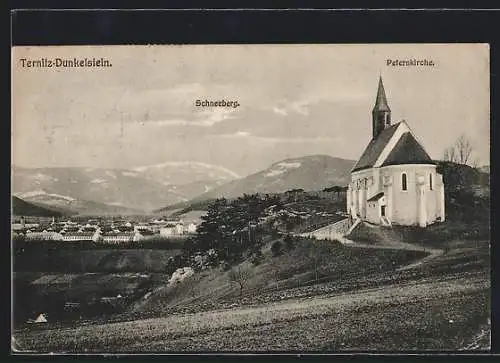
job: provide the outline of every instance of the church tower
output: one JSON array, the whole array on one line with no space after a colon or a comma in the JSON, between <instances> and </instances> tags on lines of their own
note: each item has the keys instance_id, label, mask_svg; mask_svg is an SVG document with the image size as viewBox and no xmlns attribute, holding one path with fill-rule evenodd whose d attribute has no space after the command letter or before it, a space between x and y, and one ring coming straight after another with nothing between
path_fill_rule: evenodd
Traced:
<instances>
[{"instance_id":1,"label":"church tower","mask_svg":"<svg viewBox=\"0 0 500 363\"><path fill-rule=\"evenodd\" d=\"M380 133L383 130L391 125L391 112L387 102L386 96L382 80L380 76L379 81L377 95L375 105L372 111L373 138L376 138Z\"/></svg>"}]
</instances>

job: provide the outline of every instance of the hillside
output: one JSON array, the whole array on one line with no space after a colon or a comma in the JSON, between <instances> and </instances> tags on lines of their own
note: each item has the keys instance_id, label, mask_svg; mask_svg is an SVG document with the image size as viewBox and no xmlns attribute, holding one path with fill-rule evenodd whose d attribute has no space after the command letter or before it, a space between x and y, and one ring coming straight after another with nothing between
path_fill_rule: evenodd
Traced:
<instances>
[{"instance_id":1,"label":"hillside","mask_svg":"<svg viewBox=\"0 0 500 363\"><path fill-rule=\"evenodd\" d=\"M438 161L437 164L437 171L443 175L443 179L445 186L445 194L448 204L454 203L457 198L461 199L474 196L485 198L489 198L490 194L490 175L485 168L474 168L470 166L450 162ZM465 205L466 208L470 206Z\"/></svg>"},{"instance_id":2,"label":"hillside","mask_svg":"<svg viewBox=\"0 0 500 363\"><path fill-rule=\"evenodd\" d=\"M50 194L40 190L37 191L19 194L19 196L32 203L49 208L59 210L64 210L71 214L90 215L125 215L140 214L145 212L135 209L129 208L118 205L112 205L91 201L84 200L56 194Z\"/></svg>"},{"instance_id":3,"label":"hillside","mask_svg":"<svg viewBox=\"0 0 500 363\"><path fill-rule=\"evenodd\" d=\"M69 214L66 210L65 212L59 210L38 205L23 200L15 196L12 196L12 214L15 215L26 216L49 217L57 217Z\"/></svg>"},{"instance_id":4,"label":"hillside","mask_svg":"<svg viewBox=\"0 0 500 363\"><path fill-rule=\"evenodd\" d=\"M261 302L267 299L273 300L277 297L265 295L285 295L287 290L293 290L299 287L313 286L319 283L332 282L339 287L348 279L391 271L397 266L409 263L423 257L425 253L411 251L391 250L352 249L334 241L317 241L313 243L309 239L296 238L288 247L283 243L279 253L273 253L271 246L275 242L270 242L262 247L262 261L256 265L246 261L235 267L248 274L242 290L236 281L231 281L230 271L221 271L216 268L202 271L190 280L178 285L169 285L152 293L149 298L139 302L134 306L133 311L158 316L166 313L197 310L203 310L201 306L209 306L213 308L224 302L226 306L235 303L244 304L246 299Z\"/></svg>"},{"instance_id":5,"label":"hillside","mask_svg":"<svg viewBox=\"0 0 500 363\"><path fill-rule=\"evenodd\" d=\"M239 197L244 194L265 193L281 193L291 189L301 188L307 191L318 190L336 185L341 186L345 186L349 182L350 174L350 170L356 161L339 158L336 158L325 155L312 155L298 158L286 159L273 164L266 169L248 176L244 178L232 181L215 188L187 202L179 203L170 207L164 207L158 211L179 208L184 208L192 204L197 204L205 200L215 199L220 197L231 198Z\"/></svg>"}]
</instances>

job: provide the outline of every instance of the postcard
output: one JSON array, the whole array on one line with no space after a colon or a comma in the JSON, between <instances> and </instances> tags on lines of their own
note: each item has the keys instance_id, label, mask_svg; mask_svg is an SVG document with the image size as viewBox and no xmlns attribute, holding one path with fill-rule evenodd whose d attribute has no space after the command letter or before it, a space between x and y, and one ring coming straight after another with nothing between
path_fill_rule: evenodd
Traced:
<instances>
[{"instance_id":1,"label":"postcard","mask_svg":"<svg viewBox=\"0 0 500 363\"><path fill-rule=\"evenodd\" d=\"M489 351L491 343L490 208L490 77L488 44L242 44L236 45L20 46L12 47L12 353L67 354L316 352L323 353L364 352Z\"/></svg>"}]
</instances>

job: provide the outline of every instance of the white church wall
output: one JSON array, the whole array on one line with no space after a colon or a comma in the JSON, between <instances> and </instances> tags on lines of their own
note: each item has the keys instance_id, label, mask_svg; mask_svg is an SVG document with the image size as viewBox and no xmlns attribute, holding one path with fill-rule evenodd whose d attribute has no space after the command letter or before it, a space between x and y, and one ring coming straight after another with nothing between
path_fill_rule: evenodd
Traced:
<instances>
[{"instance_id":1,"label":"white church wall","mask_svg":"<svg viewBox=\"0 0 500 363\"><path fill-rule=\"evenodd\" d=\"M378 169L369 168L371 169L368 169L357 171L351 174L351 179L353 182L360 181L367 179L367 190L366 188L367 200L380 192L379 187L380 187L379 174Z\"/></svg>"},{"instance_id":2,"label":"white church wall","mask_svg":"<svg viewBox=\"0 0 500 363\"><path fill-rule=\"evenodd\" d=\"M438 216L438 207L437 202L436 183L435 184L436 179L435 170L425 174L426 182L425 186L426 192L426 205L427 223L433 223ZM432 175L433 184L432 187L432 191L430 188L430 179L429 175Z\"/></svg>"},{"instance_id":3,"label":"white church wall","mask_svg":"<svg viewBox=\"0 0 500 363\"><path fill-rule=\"evenodd\" d=\"M437 221L441 216L441 193L442 179L442 175L436 172L436 166L428 166L432 168L426 175L426 190L427 192L426 197L426 201L428 221L429 224ZM431 191L430 184L429 175L432 175L432 189Z\"/></svg>"},{"instance_id":4,"label":"white church wall","mask_svg":"<svg viewBox=\"0 0 500 363\"><path fill-rule=\"evenodd\" d=\"M408 225L416 223L417 219L417 200L415 172L414 169L407 165L398 165L394 166L381 167L381 174L384 175L391 176L393 181L392 188L392 215L391 222L395 224ZM407 178L407 191L402 190L402 174L406 172Z\"/></svg>"},{"instance_id":5,"label":"white church wall","mask_svg":"<svg viewBox=\"0 0 500 363\"><path fill-rule=\"evenodd\" d=\"M395 224L404 225L418 225L418 206L419 200L417 184L417 175L426 175L427 179L429 174L433 173L433 180L436 179L435 174L435 165L414 164L388 166L381 168L382 175L391 175L393 179L393 196L392 205L393 205L391 222ZM424 194L428 224L435 220L439 211L437 209L437 196L434 190L430 192L428 181L426 179ZM402 176L405 172L407 176L407 191L402 190Z\"/></svg>"},{"instance_id":6,"label":"white church wall","mask_svg":"<svg viewBox=\"0 0 500 363\"><path fill-rule=\"evenodd\" d=\"M378 224L380 223L380 207L378 201L372 201L367 203L367 207L366 220L371 223Z\"/></svg>"}]
</instances>

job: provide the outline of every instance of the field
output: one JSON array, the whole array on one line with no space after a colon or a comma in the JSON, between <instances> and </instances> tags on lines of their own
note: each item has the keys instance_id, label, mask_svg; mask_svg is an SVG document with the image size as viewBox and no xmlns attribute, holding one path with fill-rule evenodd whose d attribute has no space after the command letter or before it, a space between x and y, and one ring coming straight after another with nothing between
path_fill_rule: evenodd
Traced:
<instances>
[{"instance_id":1,"label":"field","mask_svg":"<svg viewBox=\"0 0 500 363\"><path fill-rule=\"evenodd\" d=\"M489 240L454 240L442 244L443 252L429 259L429 254L419 251L350 247L331 243L326 251L321 243L305 240L295 241L294 248L274 257L268 247L264 252L264 261L257 266L245 266L254 272L241 295L238 287L228 281L227 272L203 271L195 278L171 288L159 288L153 291L148 299L140 299L128 310L106 321L91 319L63 325L54 323L18 327L14 333L18 349L42 352L101 352L260 351L287 351L430 350L489 349L488 320L490 313ZM319 275L315 279L314 262L314 249L322 251L324 256Z\"/></svg>"},{"instance_id":2,"label":"field","mask_svg":"<svg viewBox=\"0 0 500 363\"><path fill-rule=\"evenodd\" d=\"M401 286L397 285L326 297L317 297L238 309L205 312L138 321L85 326L74 328L25 332L19 331L16 335L19 346L38 351L79 352L187 351L208 350L214 351L299 350L317 351L389 349L407 350L412 349L451 350L461 348L474 334L481 324L486 323L486 313L488 309L488 284L479 276L470 276L461 278Z\"/></svg>"},{"instance_id":3,"label":"field","mask_svg":"<svg viewBox=\"0 0 500 363\"><path fill-rule=\"evenodd\" d=\"M83 319L92 319L105 318L117 313L125 311L128 307L145 294L166 283L171 276L166 270L170 258L178 254L181 250L151 249L134 250L102 249L84 250L68 248L48 250L40 246L24 247L24 254L16 256L14 277L14 322L17 327L42 312L49 315L52 322L65 322ZM78 308L66 309L66 303L76 304ZM112 298L105 303L100 300Z\"/></svg>"}]
</instances>

